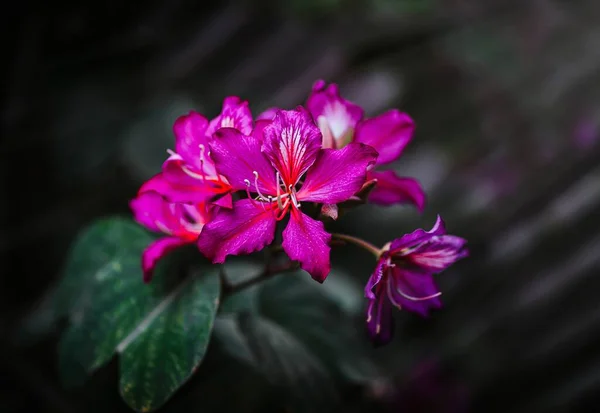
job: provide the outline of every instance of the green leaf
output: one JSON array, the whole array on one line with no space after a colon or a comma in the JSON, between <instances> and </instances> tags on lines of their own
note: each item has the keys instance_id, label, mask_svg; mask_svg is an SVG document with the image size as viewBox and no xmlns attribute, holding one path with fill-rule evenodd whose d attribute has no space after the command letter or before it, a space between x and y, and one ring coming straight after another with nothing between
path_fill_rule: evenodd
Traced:
<instances>
[{"instance_id":1,"label":"green leaf","mask_svg":"<svg viewBox=\"0 0 600 413\"><path fill-rule=\"evenodd\" d=\"M121 353L120 366L121 373L120 384L121 393L127 404L137 411L151 411L161 406L192 374L204 357L210 338L219 302L220 290L220 279L215 275L207 277L195 276L189 281L180 285L161 302L117 349Z\"/></svg>"},{"instance_id":2,"label":"green leaf","mask_svg":"<svg viewBox=\"0 0 600 413\"><path fill-rule=\"evenodd\" d=\"M351 315L355 315L362 312L365 304L364 293L360 285L353 279L341 271L333 270L322 285L318 286L325 295L335 303L345 312ZM308 277L303 277L307 282L314 283L314 281Z\"/></svg>"},{"instance_id":3,"label":"green leaf","mask_svg":"<svg viewBox=\"0 0 600 413\"><path fill-rule=\"evenodd\" d=\"M230 296L225 299L220 308L220 314L234 314L240 312L247 311L254 312L258 311L258 297L260 286L257 284ZM228 283L239 283L255 276L261 272L262 267L255 263L247 260L237 260L233 256L222 268L222 273Z\"/></svg>"},{"instance_id":4,"label":"green leaf","mask_svg":"<svg viewBox=\"0 0 600 413\"><path fill-rule=\"evenodd\" d=\"M241 331L236 317L232 315L223 315L218 317L215 323L214 332L215 337L220 344L223 351L231 356L247 365L255 366L257 362L256 359L249 346L246 338Z\"/></svg>"},{"instance_id":5,"label":"green leaf","mask_svg":"<svg viewBox=\"0 0 600 413\"><path fill-rule=\"evenodd\" d=\"M140 258L144 249L154 238L139 226L130 220L117 217L99 220L84 230L76 239L68 255L62 279L58 283L44 298L39 306L24 323L21 330L21 336L30 338L34 336L44 334L51 330L59 319L71 315L72 321L77 323L92 303L92 296L98 286L110 279L119 279L121 274L136 274L140 276L136 279L132 276L129 280L139 284L141 279Z\"/></svg>"},{"instance_id":6,"label":"green leaf","mask_svg":"<svg viewBox=\"0 0 600 413\"><path fill-rule=\"evenodd\" d=\"M377 375L375 364L370 361L366 354L367 344L363 331L354 327L353 313L346 310L349 308L355 311L363 306L357 297L349 298L347 303L340 295L346 287L350 292L354 288L349 280L347 285L334 280L329 288L324 286L336 278L343 279L343 275L332 273L322 285L316 282L305 273L300 271L293 274L288 274L277 277L264 284L260 297L262 313L286 329L318 356L323 363L338 377L353 381L363 381Z\"/></svg>"},{"instance_id":7,"label":"green leaf","mask_svg":"<svg viewBox=\"0 0 600 413\"><path fill-rule=\"evenodd\" d=\"M45 301L54 322L62 316L68 316L69 325L59 343L59 369L61 377L66 384L81 384L88 375L106 363L118 352L121 356L121 393L126 402L133 408L140 411L148 411L159 407L187 380L203 358L210 338L220 295L220 282L216 268L205 274L197 274L182 280L175 274L168 274L174 268L168 256L159 263L152 282L148 286L142 282L141 253L155 239L132 221L118 218L100 220L88 228L78 237L68 257L64 276L53 293Z\"/></svg>"},{"instance_id":8,"label":"green leaf","mask_svg":"<svg viewBox=\"0 0 600 413\"><path fill-rule=\"evenodd\" d=\"M330 411L330 405L338 399L332 378L318 359L299 341L291 334L279 325L265 318L246 313L239 316L239 323L241 331L248 338L248 344L257 360L257 366L267 379L275 386L280 387L289 393L292 399L290 403L297 409L303 410L308 409L315 410L315 406L324 411Z\"/></svg>"}]
</instances>

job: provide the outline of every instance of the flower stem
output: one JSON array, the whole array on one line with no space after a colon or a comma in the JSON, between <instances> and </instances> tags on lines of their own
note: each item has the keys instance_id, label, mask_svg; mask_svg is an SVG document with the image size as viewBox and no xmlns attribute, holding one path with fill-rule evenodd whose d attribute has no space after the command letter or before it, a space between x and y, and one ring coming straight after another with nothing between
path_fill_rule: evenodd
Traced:
<instances>
[{"instance_id":1,"label":"flower stem","mask_svg":"<svg viewBox=\"0 0 600 413\"><path fill-rule=\"evenodd\" d=\"M295 270L300 266L296 261L289 261L284 264L278 265L272 265L266 266L264 270L255 276L234 284L224 283L223 290L223 297L225 298L266 280L278 274Z\"/></svg>"},{"instance_id":2,"label":"flower stem","mask_svg":"<svg viewBox=\"0 0 600 413\"><path fill-rule=\"evenodd\" d=\"M359 238L354 237L349 235L335 233L331 235L333 238L354 244L368 251L378 257L380 256L382 251L378 248L372 244Z\"/></svg>"}]
</instances>

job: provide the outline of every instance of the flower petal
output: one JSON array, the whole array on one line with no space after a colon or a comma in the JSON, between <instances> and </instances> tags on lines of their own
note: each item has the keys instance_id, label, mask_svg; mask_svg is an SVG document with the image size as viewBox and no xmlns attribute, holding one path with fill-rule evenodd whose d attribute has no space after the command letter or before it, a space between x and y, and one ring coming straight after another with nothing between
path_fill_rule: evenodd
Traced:
<instances>
[{"instance_id":1,"label":"flower petal","mask_svg":"<svg viewBox=\"0 0 600 413\"><path fill-rule=\"evenodd\" d=\"M386 270L385 261L384 259L379 259L377 263L376 267L373 273L370 277L365 287L365 297L369 299L375 299L376 297L374 289L381 281L384 275L384 271Z\"/></svg>"},{"instance_id":2,"label":"flower petal","mask_svg":"<svg viewBox=\"0 0 600 413\"><path fill-rule=\"evenodd\" d=\"M299 261L302 269L308 272L317 281L322 283L326 278L330 271L330 250L329 243L331 239L331 235L325 231L324 224L320 221L314 220L297 209L292 207L290 219L283 233L283 241L282 245L284 250L291 259Z\"/></svg>"},{"instance_id":3,"label":"flower petal","mask_svg":"<svg viewBox=\"0 0 600 413\"><path fill-rule=\"evenodd\" d=\"M204 201L216 195L226 193L231 189L228 183L214 173L214 175L202 175L202 172L194 169L177 154L172 154L163 164L163 170L160 178L151 184L155 190L172 202L197 202Z\"/></svg>"},{"instance_id":4,"label":"flower petal","mask_svg":"<svg viewBox=\"0 0 600 413\"><path fill-rule=\"evenodd\" d=\"M421 269L427 272L437 273L446 269L458 260L467 256L468 252L464 247L467 241L463 238L451 235L443 235L439 236L434 236L420 244L419 246L406 256L406 260L417 266Z\"/></svg>"},{"instance_id":5,"label":"flower petal","mask_svg":"<svg viewBox=\"0 0 600 413\"><path fill-rule=\"evenodd\" d=\"M206 133L209 123L207 119L196 111L190 111L189 114L179 117L174 124L173 129L176 139L175 149L178 155L188 164L197 169L202 170L202 165L201 160L204 155L201 147L207 147L207 140Z\"/></svg>"},{"instance_id":6,"label":"flower petal","mask_svg":"<svg viewBox=\"0 0 600 413\"><path fill-rule=\"evenodd\" d=\"M369 300L369 303L367 311L367 327L371 340L375 346L387 345L393 336L394 330L394 323L392 311L392 306L385 292L386 288L386 284L379 284L375 293L375 298Z\"/></svg>"},{"instance_id":7,"label":"flower petal","mask_svg":"<svg viewBox=\"0 0 600 413\"><path fill-rule=\"evenodd\" d=\"M374 147L379 152L378 164L383 164L391 162L395 160L399 157L406 146L411 141L415 127L414 121L406 114L394 109L384 113L374 118L368 119L361 122L357 125L355 133L355 142L360 142Z\"/></svg>"},{"instance_id":8,"label":"flower petal","mask_svg":"<svg viewBox=\"0 0 600 413\"><path fill-rule=\"evenodd\" d=\"M251 135L255 138L262 144L262 143L264 139L263 131L264 133L264 128L271 123L271 120L262 119L256 121L255 124L254 128Z\"/></svg>"},{"instance_id":9,"label":"flower petal","mask_svg":"<svg viewBox=\"0 0 600 413\"><path fill-rule=\"evenodd\" d=\"M306 175L303 186L297 194L298 200L335 204L347 200L361 189L366 180L368 166L375 163L377 155L374 149L366 145L353 143L339 150L329 149L323 149L319 151L317 159Z\"/></svg>"},{"instance_id":10,"label":"flower petal","mask_svg":"<svg viewBox=\"0 0 600 413\"><path fill-rule=\"evenodd\" d=\"M256 189L262 193L271 195L276 194L275 170L261 151L261 143L253 136L248 136L232 128L223 128L215 133L210 143L211 155L219 173L226 177L231 186L236 190L245 190L249 187L246 182L250 182L250 192L257 192Z\"/></svg>"},{"instance_id":11,"label":"flower petal","mask_svg":"<svg viewBox=\"0 0 600 413\"><path fill-rule=\"evenodd\" d=\"M325 128L324 136L329 131L336 142L336 147L342 147L341 141L350 129L354 129L359 121L363 118L364 113L363 109L359 106L342 98L339 93L338 87L335 83L327 86L323 80L318 80L313 87L312 92L307 101L306 106L319 126Z\"/></svg>"},{"instance_id":12,"label":"flower petal","mask_svg":"<svg viewBox=\"0 0 600 413\"><path fill-rule=\"evenodd\" d=\"M200 203L195 205L179 203L171 203L166 200L159 194L153 191L141 192L135 199L130 202L130 206L134 213L134 219L148 229L191 241L195 240L202 229L203 225L210 220L212 215L205 203Z\"/></svg>"},{"instance_id":13,"label":"flower petal","mask_svg":"<svg viewBox=\"0 0 600 413\"><path fill-rule=\"evenodd\" d=\"M270 121L274 119L276 113L282 109L276 107L272 107L267 109L260 114L258 115L257 120L268 120Z\"/></svg>"},{"instance_id":14,"label":"flower petal","mask_svg":"<svg viewBox=\"0 0 600 413\"><path fill-rule=\"evenodd\" d=\"M427 316L430 309L439 309L442 305L439 296L436 296L439 292L432 275L424 273L413 272L403 269L393 268L388 280L388 296L391 302L400 308L417 313L423 316Z\"/></svg>"},{"instance_id":15,"label":"flower petal","mask_svg":"<svg viewBox=\"0 0 600 413\"><path fill-rule=\"evenodd\" d=\"M230 96L226 98L225 97L220 115L211 121L207 130L207 134L209 137L219 129L222 128L235 128L245 135L249 135L252 131L252 116L247 101L242 101L238 96Z\"/></svg>"},{"instance_id":16,"label":"flower petal","mask_svg":"<svg viewBox=\"0 0 600 413\"><path fill-rule=\"evenodd\" d=\"M425 207L426 197L425 193L419 182L415 178L401 177L397 176L394 171L388 170L386 171L370 171L368 175L368 180L377 179L377 183L375 187L369 195L368 199L370 202L385 206L389 206L397 204L413 203L421 213Z\"/></svg>"},{"instance_id":17,"label":"flower petal","mask_svg":"<svg viewBox=\"0 0 600 413\"><path fill-rule=\"evenodd\" d=\"M322 143L322 136L309 114L306 110L299 106L296 110L286 111L282 110L277 112L273 121L262 130L264 138L262 150L280 174L286 186L295 185L300 178L314 162Z\"/></svg>"},{"instance_id":18,"label":"flower petal","mask_svg":"<svg viewBox=\"0 0 600 413\"><path fill-rule=\"evenodd\" d=\"M150 282L153 276L154 269L160 259L166 255L166 254L175 249L190 242L180 238L174 237L166 237L157 240L150 244L144 251L142 255L142 259L143 279L145 283Z\"/></svg>"},{"instance_id":19,"label":"flower petal","mask_svg":"<svg viewBox=\"0 0 600 413\"><path fill-rule=\"evenodd\" d=\"M269 204L259 204L249 199L243 199L234 202L233 209L221 209L212 221L205 225L198 240L198 248L204 255L215 263L224 263L226 255L233 255L248 254L262 249L273 241L275 233L276 221L274 207Z\"/></svg>"},{"instance_id":20,"label":"flower petal","mask_svg":"<svg viewBox=\"0 0 600 413\"><path fill-rule=\"evenodd\" d=\"M171 211L168 206L168 202L158 193L153 191L143 191L136 198L130 201L130 207L132 210L136 221L148 229L157 232L164 232L171 235L174 229L180 225L175 221Z\"/></svg>"},{"instance_id":21,"label":"flower petal","mask_svg":"<svg viewBox=\"0 0 600 413\"><path fill-rule=\"evenodd\" d=\"M418 229L409 234L407 234L391 242L389 250L389 254L393 256L396 254L403 254L402 250L416 246L432 238L432 237L446 234L445 224L441 217L438 214L436 222L430 231L426 231L422 229Z\"/></svg>"}]
</instances>

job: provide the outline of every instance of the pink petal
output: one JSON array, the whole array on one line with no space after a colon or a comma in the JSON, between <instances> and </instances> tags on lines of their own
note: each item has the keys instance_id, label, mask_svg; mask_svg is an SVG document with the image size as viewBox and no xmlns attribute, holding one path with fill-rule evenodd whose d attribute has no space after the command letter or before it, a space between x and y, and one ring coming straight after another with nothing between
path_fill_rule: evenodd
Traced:
<instances>
[{"instance_id":1,"label":"pink petal","mask_svg":"<svg viewBox=\"0 0 600 413\"><path fill-rule=\"evenodd\" d=\"M264 139L264 128L271 123L271 120L262 119L255 121L255 125L251 135L261 143L261 146Z\"/></svg>"},{"instance_id":2,"label":"pink petal","mask_svg":"<svg viewBox=\"0 0 600 413\"><path fill-rule=\"evenodd\" d=\"M145 192L154 191L160 194L170 191L171 184L166 180L162 172L161 172L151 177L148 181L144 182L138 191L138 195Z\"/></svg>"},{"instance_id":3,"label":"pink petal","mask_svg":"<svg viewBox=\"0 0 600 413\"><path fill-rule=\"evenodd\" d=\"M153 276L154 269L159 260L171 251L190 242L176 237L165 237L157 240L150 244L144 251L142 257L143 280L146 283L150 282Z\"/></svg>"},{"instance_id":4,"label":"pink petal","mask_svg":"<svg viewBox=\"0 0 600 413\"><path fill-rule=\"evenodd\" d=\"M463 238L451 235L442 235L438 236L434 236L420 244L419 246L406 256L406 260L417 266L421 269L428 272L437 273L446 269L458 260L467 256L468 252L464 247L467 241Z\"/></svg>"},{"instance_id":5,"label":"pink petal","mask_svg":"<svg viewBox=\"0 0 600 413\"><path fill-rule=\"evenodd\" d=\"M198 248L204 255L215 263L224 263L226 255L233 255L248 254L262 249L273 241L275 233L276 221L274 207L269 204L259 204L249 199L235 201L232 210L221 209L214 219L205 225L198 240Z\"/></svg>"},{"instance_id":6,"label":"pink petal","mask_svg":"<svg viewBox=\"0 0 600 413\"><path fill-rule=\"evenodd\" d=\"M261 151L261 143L253 136L248 136L232 128L221 128L214 136L210 143L211 155L219 173L226 177L230 185L236 190L244 190L248 189L252 192L259 192L265 194L272 195L277 193L277 186L275 178L275 169Z\"/></svg>"},{"instance_id":7,"label":"pink petal","mask_svg":"<svg viewBox=\"0 0 600 413\"><path fill-rule=\"evenodd\" d=\"M326 130L322 134L327 135L327 128L331 133L338 148L343 146L340 141L347 134L349 130L354 129L359 121L363 118L364 111L361 107L342 98L339 93L338 87L335 83L327 86L323 80L319 80L314 84L312 92L307 101L306 106L319 126Z\"/></svg>"},{"instance_id":8,"label":"pink petal","mask_svg":"<svg viewBox=\"0 0 600 413\"><path fill-rule=\"evenodd\" d=\"M163 164L162 168L165 178L172 183L173 183L185 186L203 186L217 181L218 179L214 164L210 158L204 156L205 160L201 162L202 168L197 168L189 163L178 154L176 153L170 156ZM207 146L206 151L210 150Z\"/></svg>"},{"instance_id":9,"label":"pink petal","mask_svg":"<svg viewBox=\"0 0 600 413\"><path fill-rule=\"evenodd\" d=\"M366 145L352 143L340 150L328 149L322 149L318 154L317 159L308 172L303 185L297 195L298 200L334 204L347 200L361 189L366 180L368 166L375 163L377 155L374 149Z\"/></svg>"},{"instance_id":10,"label":"pink petal","mask_svg":"<svg viewBox=\"0 0 600 413\"><path fill-rule=\"evenodd\" d=\"M202 229L203 225L211 219L212 215L205 203L194 204L170 203L159 194L153 191L147 191L140 194L130 202L130 206L134 213L134 219L148 229L185 239L192 240L196 239Z\"/></svg>"},{"instance_id":11,"label":"pink petal","mask_svg":"<svg viewBox=\"0 0 600 413\"><path fill-rule=\"evenodd\" d=\"M438 295L439 291L431 274L423 274L395 268L392 272L388 279L388 296L391 302L398 307L410 311L415 312L423 316L427 316L430 309L434 309L441 308L442 304ZM427 299L424 298L431 297Z\"/></svg>"},{"instance_id":12,"label":"pink petal","mask_svg":"<svg viewBox=\"0 0 600 413\"><path fill-rule=\"evenodd\" d=\"M378 164L383 164L391 162L397 159L401 154L407 144L411 141L415 127L413 120L408 115L397 110L391 110L374 118L368 119L361 122L357 125L355 133L355 141L369 145L375 148L379 152Z\"/></svg>"},{"instance_id":13,"label":"pink petal","mask_svg":"<svg viewBox=\"0 0 600 413\"><path fill-rule=\"evenodd\" d=\"M163 171L159 179L152 183L152 188L172 202L202 202L218 194L226 193L230 190L229 184L216 175L202 175L200 171L195 170L178 155L174 154L167 159L163 164Z\"/></svg>"},{"instance_id":14,"label":"pink petal","mask_svg":"<svg viewBox=\"0 0 600 413\"><path fill-rule=\"evenodd\" d=\"M273 121L263 129L263 143L262 150L280 174L286 186L295 185L300 178L314 162L322 143L322 136L309 114L300 105L296 110L286 111L278 111Z\"/></svg>"},{"instance_id":15,"label":"pink petal","mask_svg":"<svg viewBox=\"0 0 600 413\"><path fill-rule=\"evenodd\" d=\"M297 209L292 207L290 219L287 226L283 232L283 241L282 245L284 250L292 260L299 261L302 269L306 270L317 281L322 283L330 272L330 250L329 243L331 239L331 235L325 231L324 224L320 221L314 220Z\"/></svg>"},{"instance_id":16,"label":"pink petal","mask_svg":"<svg viewBox=\"0 0 600 413\"><path fill-rule=\"evenodd\" d=\"M258 115L257 120L269 120L269 121L273 120L277 111L282 110L282 109L276 107L272 107L267 109L260 114Z\"/></svg>"},{"instance_id":17,"label":"pink petal","mask_svg":"<svg viewBox=\"0 0 600 413\"><path fill-rule=\"evenodd\" d=\"M215 205L219 207L230 209L233 207L233 199L232 195L228 193L228 194L219 198L213 202L213 205Z\"/></svg>"},{"instance_id":18,"label":"pink petal","mask_svg":"<svg viewBox=\"0 0 600 413\"><path fill-rule=\"evenodd\" d=\"M386 171L373 171L368 173L368 180L377 179L377 183L375 187L369 195L368 199L370 202L385 206L389 206L397 204L413 203L421 213L424 208L426 200L426 195L419 182L415 178L402 177L398 177L394 171L388 170Z\"/></svg>"},{"instance_id":19,"label":"pink petal","mask_svg":"<svg viewBox=\"0 0 600 413\"><path fill-rule=\"evenodd\" d=\"M446 235L445 223L439 214L433 227L429 232L422 229L418 229L409 234L407 234L398 239L392 241L389 250L389 255L400 254L404 249L411 248L436 236Z\"/></svg>"},{"instance_id":20,"label":"pink petal","mask_svg":"<svg viewBox=\"0 0 600 413\"><path fill-rule=\"evenodd\" d=\"M367 283L365 287L365 297L369 299L375 299L376 297L375 293L376 293L375 287L380 283L384 275L384 272L387 268L385 264L385 259L379 259L377 263L374 271L369 278Z\"/></svg>"},{"instance_id":21,"label":"pink petal","mask_svg":"<svg viewBox=\"0 0 600 413\"><path fill-rule=\"evenodd\" d=\"M392 305L386 294L386 286L384 283L377 285L376 290L372 299L369 299L369 303L367 311L367 327L369 335L374 345L379 346L387 344L392 338L394 331L394 323L392 311Z\"/></svg>"},{"instance_id":22,"label":"pink petal","mask_svg":"<svg viewBox=\"0 0 600 413\"><path fill-rule=\"evenodd\" d=\"M206 132L209 124L207 119L200 114L194 111L190 111L188 115L181 116L175 121L173 129L176 139L175 150L186 163L197 169L202 169L201 160L203 154L201 148L203 146L207 149L207 143Z\"/></svg>"},{"instance_id":23,"label":"pink petal","mask_svg":"<svg viewBox=\"0 0 600 413\"><path fill-rule=\"evenodd\" d=\"M222 110L219 116L212 120L207 130L207 134L209 137L220 128L234 128L238 130L243 134L248 135L252 132L252 116L247 101L242 101L239 97L231 96L224 99Z\"/></svg>"},{"instance_id":24,"label":"pink petal","mask_svg":"<svg viewBox=\"0 0 600 413\"><path fill-rule=\"evenodd\" d=\"M132 210L136 221L150 230L158 232L166 232L165 229L171 234L172 230L180 226L174 218L168 203L159 193L152 191L146 191L141 193L129 203Z\"/></svg>"}]
</instances>

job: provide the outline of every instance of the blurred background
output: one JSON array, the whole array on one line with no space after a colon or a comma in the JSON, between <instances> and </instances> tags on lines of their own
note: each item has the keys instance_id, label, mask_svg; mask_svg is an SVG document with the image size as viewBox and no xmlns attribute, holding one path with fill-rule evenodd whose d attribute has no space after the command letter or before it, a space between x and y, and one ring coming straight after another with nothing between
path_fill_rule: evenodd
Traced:
<instances>
[{"instance_id":1,"label":"blurred background","mask_svg":"<svg viewBox=\"0 0 600 413\"><path fill-rule=\"evenodd\" d=\"M343 96L363 106L370 117L394 106L409 113L418 123L415 138L394 168L421 181L429 196L423 216L410 207L379 208L367 206L344 217L337 227L380 245L417 227L430 229L438 213L445 218L449 232L468 238L472 256L438 277L445 308L426 321L408 313L396 313L397 333L392 345L372 352L373 358L386 367L385 376L349 393L343 411L436 412L597 412L600 395L600 311L598 303L600 252L600 162L600 2L593 0L325 0L174 1L49 3L21 0L4 13L5 64L1 119L0 179L1 337L8 337L19 319L58 277L70 244L79 230L100 216L129 213L128 203L141 183L159 169L168 148L173 148L172 122L192 108L212 118L219 112L223 97L233 94L249 100L255 115L269 106L293 107L304 102L315 79L338 82ZM116 364L103 369L82 390L64 390L56 378L55 341L50 339L34 347L16 346L3 339L0 354L0 412L34 412L129 411L118 397ZM334 263L364 284L373 266L369 257L352 250L334 253ZM238 388L225 387L214 390L235 397Z\"/></svg>"}]
</instances>

